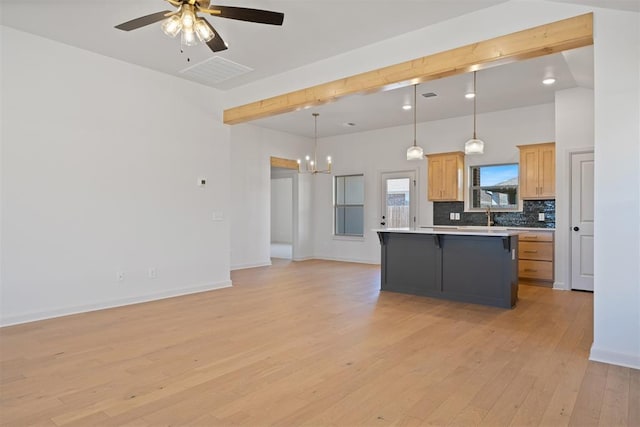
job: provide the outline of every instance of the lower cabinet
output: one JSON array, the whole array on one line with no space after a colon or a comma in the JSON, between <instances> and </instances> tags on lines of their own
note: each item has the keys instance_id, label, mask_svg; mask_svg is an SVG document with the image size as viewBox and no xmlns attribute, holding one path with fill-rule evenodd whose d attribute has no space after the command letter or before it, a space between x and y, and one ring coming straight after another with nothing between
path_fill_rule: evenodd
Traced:
<instances>
[{"instance_id":1,"label":"lower cabinet","mask_svg":"<svg viewBox=\"0 0 640 427\"><path fill-rule=\"evenodd\" d=\"M440 264L442 258L436 236L429 236L414 234L394 234L387 237L384 248L384 261L382 265L382 289L400 292L425 295L441 291L441 283Z\"/></svg>"},{"instance_id":2,"label":"lower cabinet","mask_svg":"<svg viewBox=\"0 0 640 427\"><path fill-rule=\"evenodd\" d=\"M535 231L520 235L519 254L519 269L518 276L520 281L525 284L530 284L548 287L552 287L554 279L554 235L553 231Z\"/></svg>"},{"instance_id":3,"label":"lower cabinet","mask_svg":"<svg viewBox=\"0 0 640 427\"><path fill-rule=\"evenodd\" d=\"M516 304L518 288L518 261L515 256L518 250L518 236L488 237L389 232L378 232L381 244L381 290L391 291L508 308L512 308Z\"/></svg>"}]
</instances>

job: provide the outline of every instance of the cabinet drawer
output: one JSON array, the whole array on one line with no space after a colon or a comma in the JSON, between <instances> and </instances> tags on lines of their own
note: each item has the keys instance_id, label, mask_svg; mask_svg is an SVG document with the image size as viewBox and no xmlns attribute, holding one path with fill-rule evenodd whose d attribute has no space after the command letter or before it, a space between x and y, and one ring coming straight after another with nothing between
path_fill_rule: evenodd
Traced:
<instances>
[{"instance_id":1,"label":"cabinet drawer","mask_svg":"<svg viewBox=\"0 0 640 427\"><path fill-rule=\"evenodd\" d=\"M549 261L541 261L523 260L519 260L518 264L519 272L519 277L529 279L546 280L550 281L553 280L553 263Z\"/></svg>"},{"instance_id":2,"label":"cabinet drawer","mask_svg":"<svg viewBox=\"0 0 640 427\"><path fill-rule=\"evenodd\" d=\"M553 241L553 232L527 232L519 235L519 241L528 241L549 242Z\"/></svg>"},{"instance_id":3,"label":"cabinet drawer","mask_svg":"<svg viewBox=\"0 0 640 427\"><path fill-rule=\"evenodd\" d=\"M519 259L531 260L552 261L553 259L553 244L549 242L527 241L523 241L519 243Z\"/></svg>"}]
</instances>

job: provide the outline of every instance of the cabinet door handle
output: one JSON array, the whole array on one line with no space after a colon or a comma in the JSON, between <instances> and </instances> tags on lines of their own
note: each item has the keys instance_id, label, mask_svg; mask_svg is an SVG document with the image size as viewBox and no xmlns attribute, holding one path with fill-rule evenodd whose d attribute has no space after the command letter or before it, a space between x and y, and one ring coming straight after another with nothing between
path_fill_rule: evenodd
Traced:
<instances>
[{"instance_id":1,"label":"cabinet door handle","mask_svg":"<svg viewBox=\"0 0 640 427\"><path fill-rule=\"evenodd\" d=\"M537 270L535 269L526 269L525 267L524 271L527 272L537 272Z\"/></svg>"},{"instance_id":2,"label":"cabinet door handle","mask_svg":"<svg viewBox=\"0 0 640 427\"><path fill-rule=\"evenodd\" d=\"M522 252L527 253L536 253L539 251L535 250L525 250Z\"/></svg>"}]
</instances>

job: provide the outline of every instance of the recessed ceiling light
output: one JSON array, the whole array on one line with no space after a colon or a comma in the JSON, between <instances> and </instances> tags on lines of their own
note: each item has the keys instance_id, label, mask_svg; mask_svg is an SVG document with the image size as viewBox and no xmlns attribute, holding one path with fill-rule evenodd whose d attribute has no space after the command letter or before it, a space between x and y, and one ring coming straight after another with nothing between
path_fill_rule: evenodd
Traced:
<instances>
[{"instance_id":1,"label":"recessed ceiling light","mask_svg":"<svg viewBox=\"0 0 640 427\"><path fill-rule=\"evenodd\" d=\"M411 110L412 108L412 106L410 105L403 105L402 108L404 110Z\"/></svg>"},{"instance_id":2,"label":"recessed ceiling light","mask_svg":"<svg viewBox=\"0 0 640 427\"><path fill-rule=\"evenodd\" d=\"M471 92L465 94L465 98L469 99L473 99L476 96L475 93Z\"/></svg>"},{"instance_id":3,"label":"recessed ceiling light","mask_svg":"<svg viewBox=\"0 0 640 427\"><path fill-rule=\"evenodd\" d=\"M551 85L555 83L556 81L556 79L552 77L548 77L543 80L542 83L546 85Z\"/></svg>"}]
</instances>

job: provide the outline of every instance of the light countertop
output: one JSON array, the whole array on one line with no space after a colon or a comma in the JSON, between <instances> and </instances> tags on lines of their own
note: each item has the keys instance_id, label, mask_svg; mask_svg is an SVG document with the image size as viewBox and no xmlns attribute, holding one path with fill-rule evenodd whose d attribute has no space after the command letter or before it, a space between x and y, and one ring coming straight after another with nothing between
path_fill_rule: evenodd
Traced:
<instances>
[{"instance_id":1,"label":"light countertop","mask_svg":"<svg viewBox=\"0 0 640 427\"><path fill-rule=\"evenodd\" d=\"M452 235L490 236L499 237L504 237L524 234L528 231L508 229L500 227L473 227L467 228L445 227L421 227L416 229L402 228L386 228L374 229L375 232L401 233L406 234L429 234Z\"/></svg>"},{"instance_id":2,"label":"light countertop","mask_svg":"<svg viewBox=\"0 0 640 427\"><path fill-rule=\"evenodd\" d=\"M491 226L491 229L508 230L530 231L533 232L554 232L555 228L529 227L505 226ZM487 229L487 226L466 226L444 225L436 225L434 226L424 225L422 226L418 226L418 228L424 228L447 229Z\"/></svg>"}]
</instances>

